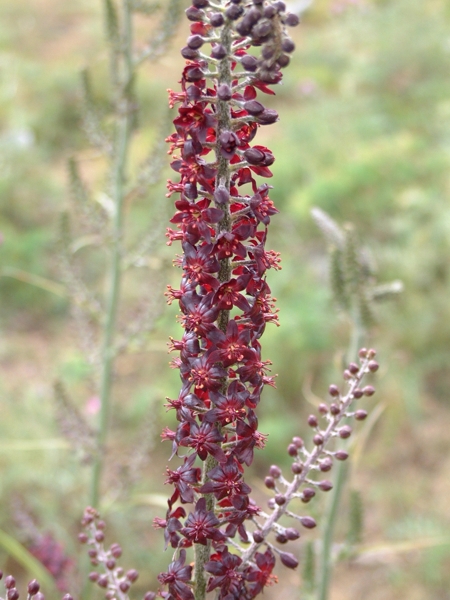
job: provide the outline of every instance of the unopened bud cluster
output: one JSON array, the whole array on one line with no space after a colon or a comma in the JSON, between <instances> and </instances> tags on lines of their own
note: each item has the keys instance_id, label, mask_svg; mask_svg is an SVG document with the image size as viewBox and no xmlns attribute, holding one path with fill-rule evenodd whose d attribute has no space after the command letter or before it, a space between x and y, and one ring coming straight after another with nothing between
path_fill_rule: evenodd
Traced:
<instances>
[{"instance_id":1,"label":"unopened bud cluster","mask_svg":"<svg viewBox=\"0 0 450 600\"><path fill-rule=\"evenodd\" d=\"M335 460L342 461L348 459L348 453L339 446L339 440L345 440L352 435L352 427L346 422L353 418L358 421L366 419L367 413L364 409L353 410L352 403L363 397L371 397L375 391L371 385L360 386L365 375L378 371L378 364L374 359L376 354L375 350L362 348L359 352L359 364L350 363L342 375L347 389L343 392L334 384L329 387L330 401L322 403L318 406L318 414L311 414L306 421L313 432L312 439L312 447L308 450L302 438L295 436L287 448L287 453L293 460L291 467L291 475L285 477L278 465L272 465L265 480L266 487L275 493L268 503L271 513L258 515L253 521L259 525L253 536L253 542L243 555L243 560L251 560L261 544L268 544L267 538L270 533L275 533L276 542L283 544L300 536L299 532L290 528L281 528L278 522L282 515L286 515L299 522L302 527L309 529L316 526L314 519L299 512L298 508L293 511L290 505L292 501L299 501L303 504L309 503L315 496L317 492L329 492L333 487L331 481L325 476L333 467ZM295 568L299 562L292 555L278 551L283 563ZM273 545L268 545L276 551Z\"/></svg>"},{"instance_id":2,"label":"unopened bud cluster","mask_svg":"<svg viewBox=\"0 0 450 600\"><path fill-rule=\"evenodd\" d=\"M0 596L0 600L18 600L22 597L16 586L16 580L12 575L8 575L3 578L3 573L0 569L0 580L3 580L5 591L5 596ZM44 595L40 590L40 583L35 579L34 579L28 583L26 599L29 600L46 600ZM61 600L73 600L72 596L69 594L65 594Z\"/></svg>"},{"instance_id":3,"label":"unopened bud cluster","mask_svg":"<svg viewBox=\"0 0 450 600\"><path fill-rule=\"evenodd\" d=\"M138 573L134 568L126 571L116 563L123 553L119 544L114 543L108 548L104 547L105 533L105 522L101 520L98 512L91 507L87 507L82 520L83 532L78 535L80 543L85 544L89 547L88 554L92 566L96 568L89 575L89 580L97 584L99 588L103 590L106 600L128 600L128 592L133 583L138 579ZM144 600L153 600L157 596L153 592L149 592L145 595ZM101 573L97 568L101 568Z\"/></svg>"}]
</instances>

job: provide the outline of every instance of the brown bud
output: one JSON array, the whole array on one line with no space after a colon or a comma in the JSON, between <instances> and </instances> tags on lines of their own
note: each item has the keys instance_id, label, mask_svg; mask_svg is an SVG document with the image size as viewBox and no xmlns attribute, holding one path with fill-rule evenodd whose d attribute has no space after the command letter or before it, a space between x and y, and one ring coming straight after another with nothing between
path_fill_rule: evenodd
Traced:
<instances>
[{"instance_id":1,"label":"brown bud","mask_svg":"<svg viewBox=\"0 0 450 600\"><path fill-rule=\"evenodd\" d=\"M377 353L375 349L372 348L368 350L367 355L368 358L371 359L375 357Z\"/></svg>"},{"instance_id":2,"label":"brown bud","mask_svg":"<svg viewBox=\"0 0 450 600\"><path fill-rule=\"evenodd\" d=\"M368 397L372 396L375 392L375 388L374 387L369 385L370 386L365 386L362 390L363 394Z\"/></svg>"},{"instance_id":3,"label":"brown bud","mask_svg":"<svg viewBox=\"0 0 450 600\"><path fill-rule=\"evenodd\" d=\"M284 552L280 552L280 559L283 565L289 568L294 569L299 565L298 561L293 554Z\"/></svg>"},{"instance_id":4,"label":"brown bud","mask_svg":"<svg viewBox=\"0 0 450 600\"><path fill-rule=\"evenodd\" d=\"M352 428L348 425L344 425L344 426L340 428L338 432L340 438L341 437L342 439L346 439L350 437L352 432Z\"/></svg>"},{"instance_id":5,"label":"brown bud","mask_svg":"<svg viewBox=\"0 0 450 600\"><path fill-rule=\"evenodd\" d=\"M279 478L281 475L281 468L276 465L272 465L269 470L269 475L275 479Z\"/></svg>"},{"instance_id":6,"label":"brown bud","mask_svg":"<svg viewBox=\"0 0 450 600\"><path fill-rule=\"evenodd\" d=\"M300 519L302 526L308 529L311 529L316 527L316 522L313 518L309 516L305 516Z\"/></svg>"},{"instance_id":7,"label":"brown bud","mask_svg":"<svg viewBox=\"0 0 450 600\"><path fill-rule=\"evenodd\" d=\"M328 480L324 480L319 482L318 487L323 491L330 491L333 487L332 482Z\"/></svg>"}]
</instances>

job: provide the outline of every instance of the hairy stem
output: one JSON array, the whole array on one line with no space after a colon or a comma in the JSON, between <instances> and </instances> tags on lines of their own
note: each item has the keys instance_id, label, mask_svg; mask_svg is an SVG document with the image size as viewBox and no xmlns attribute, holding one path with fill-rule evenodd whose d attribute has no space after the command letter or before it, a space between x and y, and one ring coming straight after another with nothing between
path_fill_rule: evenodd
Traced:
<instances>
[{"instance_id":1,"label":"hairy stem","mask_svg":"<svg viewBox=\"0 0 450 600\"><path fill-rule=\"evenodd\" d=\"M229 161L222 156L219 139L222 132L231 130L231 119L229 103L218 99L217 104L217 118L218 122L216 134L216 147L215 151L218 168L216 179L216 187L223 184L229 191L230 185L230 168ZM210 556L210 543L206 546L196 545L195 552L194 586L195 600L205 600L207 581L204 567ZM220 42L227 50L227 56L220 62L217 83L217 87L224 83L231 85L231 67L228 57L231 53L231 33L229 25L225 25L222 30ZM224 231L230 232L232 223L229 206L217 205L224 213L224 217L217 225L217 234ZM220 269L218 278L221 284L230 280L231 274L231 265L229 259L222 259L220 265ZM217 322L219 329L226 333L229 317L229 310L222 310L219 314ZM212 456L208 456L203 467L203 484L207 481L207 473L218 464ZM215 498L213 494L205 494L207 510L214 511L215 503ZM225 379L221 391L226 391L227 383ZM219 429L221 424L216 424Z\"/></svg>"},{"instance_id":2,"label":"hairy stem","mask_svg":"<svg viewBox=\"0 0 450 600\"><path fill-rule=\"evenodd\" d=\"M112 168L112 175L113 197L115 209L113 222L112 243L109 268L109 287L107 299L107 311L105 316L102 349L102 367L100 387L100 399L101 405L97 441L98 450L93 468L90 505L98 509L101 479L104 463L105 444L107 436L114 362L115 357L114 344L116 333L117 317L120 294L120 279L122 256L123 218L123 204L125 192L126 172L128 158L132 118L130 96L130 84L133 78L132 51L132 25L131 8L129 0L122 0L122 21L123 25L121 59L121 75L116 92L116 128Z\"/></svg>"}]
</instances>

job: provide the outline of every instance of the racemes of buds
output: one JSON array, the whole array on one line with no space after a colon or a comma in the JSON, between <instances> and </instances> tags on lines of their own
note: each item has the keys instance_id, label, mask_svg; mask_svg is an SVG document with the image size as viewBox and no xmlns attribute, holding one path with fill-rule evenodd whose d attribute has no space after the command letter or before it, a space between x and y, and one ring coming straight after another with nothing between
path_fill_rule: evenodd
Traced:
<instances>
[{"instance_id":1,"label":"racemes of buds","mask_svg":"<svg viewBox=\"0 0 450 600\"><path fill-rule=\"evenodd\" d=\"M3 577L3 573L0 569L0 580L3 580L5 591L4 597L0 596L0 600L18 600L22 596L16 586L16 580L11 574ZM40 583L35 579L34 579L28 583L26 596L27 600L45 600L45 596L40 590ZM72 596L67 593L62 598L62 600L73 600Z\"/></svg>"},{"instance_id":2,"label":"racemes of buds","mask_svg":"<svg viewBox=\"0 0 450 600\"><path fill-rule=\"evenodd\" d=\"M105 523L101 519L99 514L93 507L86 507L82 521L83 530L78 537L80 543L88 545L88 554L91 564L95 569L89 575L89 580L97 584L104 592L105 600L129 600L128 592L133 583L138 579L138 573L134 568L126 571L116 563L123 553L119 544L114 543L108 548L104 547L105 533ZM144 600L154 600L156 594L148 591Z\"/></svg>"},{"instance_id":3,"label":"racemes of buds","mask_svg":"<svg viewBox=\"0 0 450 600\"><path fill-rule=\"evenodd\" d=\"M181 52L186 61L181 78L181 91L169 92L170 106L178 105L174 132L169 138L172 169L178 174L177 180L168 182L168 196L175 195L176 212L170 222L176 227L167 231L168 244L179 240L183 253L174 262L183 272L180 289L167 288L168 303L178 300L184 332L181 340L171 340L170 349L180 353L172 365L179 369L182 385L178 398L168 401L179 423L174 431L165 428L162 438L172 441L172 456L180 454L184 460L180 467L167 470L167 483L173 486L165 519L155 519L155 525L164 529L166 543L177 550L168 571L158 577L175 599L203 599L208 591L217 590L217 598L255 597L269 583L276 556L270 548L253 556L252 562L244 562L229 546L237 547L235 536L248 543L247 526L261 510L249 499L250 488L243 478L244 466L252 464L254 449L264 447L266 437L258 431L257 407L264 386L274 384L274 378L268 375L270 361L262 361L260 340L267 323L277 323L277 312L266 277L267 269L280 269L279 254L265 247L271 217L278 212L269 196L270 186L256 179L270 177L274 157L269 149L253 142L259 127L277 122L277 111L265 107L259 94L273 94L272 85L279 83L294 46L287 29L298 24L298 18L287 11L284 1L194 0L186 12L192 32ZM195 568L185 564L185 547L196 547Z\"/></svg>"}]
</instances>

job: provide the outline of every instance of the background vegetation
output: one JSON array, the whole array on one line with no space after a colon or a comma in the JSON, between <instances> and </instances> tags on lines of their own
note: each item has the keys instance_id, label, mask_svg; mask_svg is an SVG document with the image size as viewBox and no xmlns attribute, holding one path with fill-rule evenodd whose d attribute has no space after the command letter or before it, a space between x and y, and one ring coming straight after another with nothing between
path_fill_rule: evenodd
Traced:
<instances>
[{"instance_id":1,"label":"background vegetation","mask_svg":"<svg viewBox=\"0 0 450 600\"><path fill-rule=\"evenodd\" d=\"M332 599L450 599L450 443L449 439L450 249L450 8L447 0L316 0L296 32L298 49L275 102L282 118L268 144L276 157L272 196L280 210L271 232L272 247L283 253L283 271L272 274L270 284L279 301L281 328L266 331L265 354L279 375L277 390L270 390L261 409L260 430L270 434L266 451L257 457L252 485L258 496L258 479L270 463L286 461L284 449L291 435L305 433L305 417L331 381L339 381L342 356L348 343L349 323L334 309L328 283L326 246L309 213L317 205L341 224L352 222L381 282L402 279L405 290L395 303L380 305L369 343L378 349L381 366L372 422L358 439L351 483L365 501L365 526L360 556L342 563L336 571ZM88 0L0 0L0 298L0 416L0 529L32 550L39 542L30 522L61 545L61 556L78 557L75 531L88 496L89 466L83 466L59 427L52 386L55 378L62 378L82 413L94 420L96 403L89 381L90 370L75 342L68 299L58 283L61 278L56 257L57 222L68 201L66 159L76 154L88 178L100 189L102 164L84 138L81 126L80 72L90 63L100 104L106 57L99 5ZM158 441L160 428L167 423L163 397L178 394L177 375L167 367L166 340L177 333L174 307L166 309L144 347L118 361L103 510L112 534L124 545L125 564L141 570L142 590L154 585L156 575L166 564L161 535L151 527L152 518L163 511L163 476L169 448ZM136 165L158 134L158 125L166 113L166 87L176 88L182 61L177 50L186 35L185 29L157 65L145 67L138 82L140 130L135 159ZM159 187L127 208L129 231L140 232L151 214L171 211L170 201L164 202L164 176ZM105 284L101 249L92 255L81 245L77 256L84 279L95 289ZM138 481L132 481L127 470L114 468L119 461L133 465L135 446L151 450L151 458ZM145 269L127 279L122 319L133 310ZM25 568L4 537L0 537L0 564L6 569ZM285 597L297 598L302 573L281 573ZM161 269L172 257L161 234L161 253L153 259ZM77 588L76 568L60 566L73 591ZM342 511L341 536L348 530L347 511ZM176 281L178 274L167 269L166 281ZM145 35L147 20L138 23Z\"/></svg>"}]
</instances>

